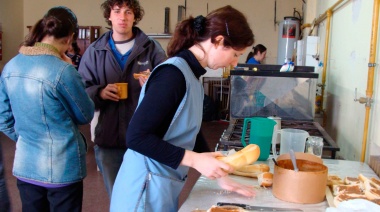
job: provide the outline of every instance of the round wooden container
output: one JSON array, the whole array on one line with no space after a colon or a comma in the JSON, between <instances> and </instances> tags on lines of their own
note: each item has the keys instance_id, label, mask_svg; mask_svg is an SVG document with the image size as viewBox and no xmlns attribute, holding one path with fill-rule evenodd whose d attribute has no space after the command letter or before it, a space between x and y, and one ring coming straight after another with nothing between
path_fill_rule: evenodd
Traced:
<instances>
[{"instance_id":1,"label":"round wooden container","mask_svg":"<svg viewBox=\"0 0 380 212\"><path fill-rule=\"evenodd\" d=\"M278 166L274 166L273 185L272 191L275 197L281 200L289 202L307 204L313 204L318 203L324 201L325 195L325 191L327 183L328 169L326 166L320 163L302 159L297 159L296 161L299 171L295 172L293 168L293 165L290 159L277 160Z\"/></svg>"},{"instance_id":2,"label":"round wooden container","mask_svg":"<svg viewBox=\"0 0 380 212\"><path fill-rule=\"evenodd\" d=\"M295 152L295 155L297 159L306 160L318 163L323 164L323 160L319 157L316 156L312 154L299 152ZM277 157L277 161L288 159L290 159L290 155L288 154L282 154Z\"/></svg>"}]
</instances>

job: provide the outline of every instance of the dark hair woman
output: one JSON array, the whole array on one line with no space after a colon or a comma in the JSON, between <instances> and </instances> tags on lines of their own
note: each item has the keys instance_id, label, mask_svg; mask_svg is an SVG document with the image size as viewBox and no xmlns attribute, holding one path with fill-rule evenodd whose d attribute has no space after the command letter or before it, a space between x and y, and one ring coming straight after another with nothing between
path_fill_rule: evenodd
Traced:
<instances>
[{"instance_id":1,"label":"dark hair woman","mask_svg":"<svg viewBox=\"0 0 380 212\"><path fill-rule=\"evenodd\" d=\"M245 16L239 11L230 6L226 6L213 11L206 16L191 17L178 24L168 47L168 54L170 58L155 68L141 92L138 106L131 120L126 137L128 149L125 155L113 188L111 199L111 211L178 211L178 198L186 179L189 167L194 168L207 177L213 179L218 179L219 185L225 189L247 196L254 196L254 191L252 187L234 182L227 175L234 170L231 166L217 159L221 154L210 150L200 130L202 119L202 110L204 94L203 87L199 80L200 76L206 73L205 67L215 69L232 65L236 66L239 58L249 46L253 45L254 37Z\"/></svg>"},{"instance_id":2,"label":"dark hair woman","mask_svg":"<svg viewBox=\"0 0 380 212\"><path fill-rule=\"evenodd\" d=\"M261 62L265 59L267 51L267 49L264 45L260 44L258 44L252 48L252 50L248 55L246 61L247 64L261 64Z\"/></svg>"},{"instance_id":3,"label":"dark hair woman","mask_svg":"<svg viewBox=\"0 0 380 212\"><path fill-rule=\"evenodd\" d=\"M24 43L20 48L19 53L6 64L0 78L0 130L13 140L17 141L13 169L13 174L16 178L22 204L22 210L34 212L41 211L81 211L83 195L83 180L86 175L86 143L84 138L81 134L78 125L88 124L93 116L95 106L85 91L85 87L80 76L65 54L71 43L75 39L78 29L76 15L67 7L53 7L36 23Z\"/></svg>"},{"instance_id":4,"label":"dark hair woman","mask_svg":"<svg viewBox=\"0 0 380 212\"><path fill-rule=\"evenodd\" d=\"M78 69L81 59L80 49L76 41L73 41L71 46L70 46L66 52L66 55L70 58L73 65L76 69Z\"/></svg>"}]
</instances>

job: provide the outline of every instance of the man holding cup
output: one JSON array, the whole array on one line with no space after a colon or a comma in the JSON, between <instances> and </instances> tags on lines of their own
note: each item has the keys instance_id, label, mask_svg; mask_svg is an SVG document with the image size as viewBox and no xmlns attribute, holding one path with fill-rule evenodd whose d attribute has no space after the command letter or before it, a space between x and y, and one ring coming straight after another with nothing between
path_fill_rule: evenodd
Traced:
<instances>
[{"instance_id":1,"label":"man holding cup","mask_svg":"<svg viewBox=\"0 0 380 212\"><path fill-rule=\"evenodd\" d=\"M153 68L166 59L166 55L159 43L149 37L136 26L143 16L144 11L140 5L138 0L106 0L101 6L105 20L113 28L104 34L87 48L82 58L81 64L78 70L86 84L86 91L95 103L95 107L99 112L99 118L95 130L95 156L97 164L103 176L107 191L110 197L112 192L113 184L123 159L123 155L127 149L126 144L125 137L129 122L136 108L142 85L148 80L144 77L135 80L132 74L154 69ZM119 97L121 89L115 83L126 83L128 87L126 88L128 97L125 99Z\"/></svg>"}]
</instances>

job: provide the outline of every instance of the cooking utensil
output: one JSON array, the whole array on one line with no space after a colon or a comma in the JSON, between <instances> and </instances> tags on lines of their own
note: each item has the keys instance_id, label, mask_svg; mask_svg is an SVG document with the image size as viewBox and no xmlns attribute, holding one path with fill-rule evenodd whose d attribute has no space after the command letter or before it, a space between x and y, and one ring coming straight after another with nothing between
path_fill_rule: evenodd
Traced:
<instances>
[{"instance_id":1,"label":"cooking utensil","mask_svg":"<svg viewBox=\"0 0 380 212\"><path fill-rule=\"evenodd\" d=\"M278 164L275 158L272 158L273 161L276 166L278 166Z\"/></svg>"},{"instance_id":2,"label":"cooking utensil","mask_svg":"<svg viewBox=\"0 0 380 212\"><path fill-rule=\"evenodd\" d=\"M292 148L291 150L290 148L289 152L290 156L294 169L295 172L298 172L299 170L297 166L295 154Z\"/></svg>"},{"instance_id":3,"label":"cooking utensil","mask_svg":"<svg viewBox=\"0 0 380 212\"><path fill-rule=\"evenodd\" d=\"M246 205L248 204L233 203L219 202L218 201L217 206L237 206L243 208L243 209L251 211L251 210L258 211L302 211L304 210L293 208L286 208L270 207L256 206Z\"/></svg>"}]
</instances>

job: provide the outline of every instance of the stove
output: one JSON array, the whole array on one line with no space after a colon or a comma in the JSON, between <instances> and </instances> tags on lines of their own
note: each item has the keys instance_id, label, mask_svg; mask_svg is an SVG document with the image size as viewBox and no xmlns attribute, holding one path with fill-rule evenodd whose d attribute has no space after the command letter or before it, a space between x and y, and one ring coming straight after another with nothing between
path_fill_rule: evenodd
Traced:
<instances>
[{"instance_id":1,"label":"stove","mask_svg":"<svg viewBox=\"0 0 380 212\"><path fill-rule=\"evenodd\" d=\"M282 129L286 128L290 128L304 130L308 132L310 136L316 136L323 137L324 146L323 147L323 158L327 158L334 159L336 158L336 152L340 150L335 141L332 139L318 122L310 121L281 120L281 127ZM243 148L241 141L244 119L234 119L236 120L231 120L229 125L227 129L223 133L220 139L216 150L220 150L227 151L231 149L239 150L239 149ZM249 143L249 130L248 128L245 139L246 143ZM277 151L279 151L279 143L277 146Z\"/></svg>"}]
</instances>

